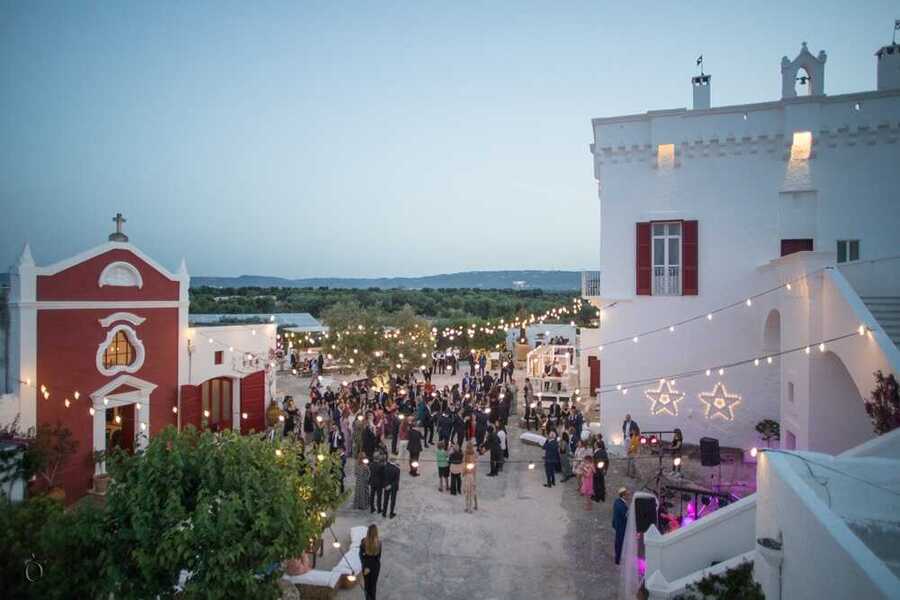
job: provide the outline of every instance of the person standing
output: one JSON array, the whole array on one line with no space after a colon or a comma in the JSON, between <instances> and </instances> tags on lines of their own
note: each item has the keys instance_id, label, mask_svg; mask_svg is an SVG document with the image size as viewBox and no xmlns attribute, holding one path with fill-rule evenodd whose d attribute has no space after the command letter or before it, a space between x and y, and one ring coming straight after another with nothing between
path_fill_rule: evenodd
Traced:
<instances>
[{"instance_id":1,"label":"person standing","mask_svg":"<svg viewBox=\"0 0 900 600\"><path fill-rule=\"evenodd\" d=\"M620 487L617 493L617 497L614 503L612 525L615 531L615 564L620 564L627 523L628 511L627 497L628 493L626 488Z\"/></svg>"},{"instance_id":2,"label":"person standing","mask_svg":"<svg viewBox=\"0 0 900 600\"><path fill-rule=\"evenodd\" d=\"M439 492L444 492L445 485L449 492L450 485L449 478L450 477L449 456L447 449L447 441L438 441L435 457L439 478Z\"/></svg>"},{"instance_id":3,"label":"person standing","mask_svg":"<svg viewBox=\"0 0 900 600\"><path fill-rule=\"evenodd\" d=\"M623 434L623 439L628 440L630 439L634 430L639 430L639 425L634 421L633 421L630 414L626 414L624 419L622 428Z\"/></svg>"},{"instance_id":4,"label":"person standing","mask_svg":"<svg viewBox=\"0 0 900 600\"><path fill-rule=\"evenodd\" d=\"M496 476L502 468L502 464L503 458L500 438L492 425L490 425L485 444L485 448L490 454L490 471L487 476Z\"/></svg>"},{"instance_id":5,"label":"person standing","mask_svg":"<svg viewBox=\"0 0 900 600\"><path fill-rule=\"evenodd\" d=\"M359 551L359 555L364 581L365 600L376 600L376 595L377 583L380 571L382 550L377 527L375 524L371 524L368 529L366 536L360 545Z\"/></svg>"},{"instance_id":6,"label":"person standing","mask_svg":"<svg viewBox=\"0 0 900 600\"><path fill-rule=\"evenodd\" d=\"M544 487L551 487L555 485L555 474L560 461L559 449L559 445L556 439L556 432L551 430L549 434L549 437L543 446L544 452L544 465L547 482Z\"/></svg>"},{"instance_id":7,"label":"person standing","mask_svg":"<svg viewBox=\"0 0 900 600\"><path fill-rule=\"evenodd\" d=\"M477 504L476 481L477 454L474 446L471 441L467 443L464 456L463 491L465 495L465 512L470 513L478 508Z\"/></svg>"},{"instance_id":8,"label":"person standing","mask_svg":"<svg viewBox=\"0 0 900 600\"><path fill-rule=\"evenodd\" d=\"M456 495L461 493L461 479L463 468L463 455L459 446L451 443L449 455L450 485L450 495Z\"/></svg>"},{"instance_id":9,"label":"person standing","mask_svg":"<svg viewBox=\"0 0 900 600\"><path fill-rule=\"evenodd\" d=\"M560 439L559 447L559 451L561 463L562 482L565 482L574 477L572 461L572 452L570 446L568 432L564 431ZM580 466L576 464L576 468Z\"/></svg>"},{"instance_id":10,"label":"person standing","mask_svg":"<svg viewBox=\"0 0 900 600\"><path fill-rule=\"evenodd\" d=\"M355 473L354 508L359 509L364 509L369 507L369 483L370 477L369 460L363 452L360 452L357 458Z\"/></svg>"},{"instance_id":11,"label":"person standing","mask_svg":"<svg viewBox=\"0 0 900 600\"><path fill-rule=\"evenodd\" d=\"M419 476L418 469L418 462L422 448L422 437L418 430L414 427L410 427L408 433L407 449L409 454L409 474L414 477Z\"/></svg>"},{"instance_id":12,"label":"person standing","mask_svg":"<svg viewBox=\"0 0 900 600\"><path fill-rule=\"evenodd\" d=\"M388 516L388 509L390 504L390 518L397 516L395 511L397 495L399 489L400 473L401 469L398 465L388 462L384 468L384 474L382 483L383 487L383 503L381 506L381 513L383 517Z\"/></svg>"},{"instance_id":13,"label":"person standing","mask_svg":"<svg viewBox=\"0 0 900 600\"><path fill-rule=\"evenodd\" d=\"M419 401L418 413L418 417L423 427L423 436L424 448L427 448L434 443L434 417L430 408L427 403L424 394Z\"/></svg>"},{"instance_id":14,"label":"person standing","mask_svg":"<svg viewBox=\"0 0 900 600\"><path fill-rule=\"evenodd\" d=\"M581 471L581 483L580 492L585 500L585 510L591 510L594 493L593 485L596 466L591 456L585 456L578 467Z\"/></svg>"},{"instance_id":15,"label":"person standing","mask_svg":"<svg viewBox=\"0 0 900 600\"><path fill-rule=\"evenodd\" d=\"M640 433L639 428L635 427L631 429L631 434L628 445L626 476L633 478L637 478L637 472L635 462L640 449Z\"/></svg>"}]
</instances>

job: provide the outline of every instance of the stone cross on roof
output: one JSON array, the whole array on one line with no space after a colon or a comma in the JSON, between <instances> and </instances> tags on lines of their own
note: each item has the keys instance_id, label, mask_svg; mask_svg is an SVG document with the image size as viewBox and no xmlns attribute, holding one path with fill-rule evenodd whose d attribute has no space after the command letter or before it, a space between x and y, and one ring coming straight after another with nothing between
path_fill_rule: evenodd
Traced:
<instances>
[{"instance_id":1,"label":"stone cross on roof","mask_svg":"<svg viewBox=\"0 0 900 600\"><path fill-rule=\"evenodd\" d=\"M109 240L119 242L128 242L128 237L122 231L122 227L126 220L121 213L117 213L115 217L111 220L116 223L116 232L109 234Z\"/></svg>"}]
</instances>

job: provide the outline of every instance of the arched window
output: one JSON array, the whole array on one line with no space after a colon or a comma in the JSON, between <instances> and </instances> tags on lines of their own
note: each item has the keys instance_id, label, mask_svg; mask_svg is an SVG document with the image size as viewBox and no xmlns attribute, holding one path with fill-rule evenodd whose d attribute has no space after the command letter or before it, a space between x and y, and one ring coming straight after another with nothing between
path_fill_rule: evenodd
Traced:
<instances>
[{"instance_id":1,"label":"arched window","mask_svg":"<svg viewBox=\"0 0 900 600\"><path fill-rule=\"evenodd\" d=\"M135 350L124 331L120 330L115 335L113 339L104 352L103 363L105 368L109 369L116 366L127 366L132 364L135 359Z\"/></svg>"}]
</instances>

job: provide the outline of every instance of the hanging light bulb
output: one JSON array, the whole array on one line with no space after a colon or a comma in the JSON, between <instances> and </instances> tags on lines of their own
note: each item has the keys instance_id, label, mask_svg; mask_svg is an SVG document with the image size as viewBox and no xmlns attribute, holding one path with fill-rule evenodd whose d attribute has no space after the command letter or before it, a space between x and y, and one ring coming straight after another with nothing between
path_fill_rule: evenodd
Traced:
<instances>
[{"instance_id":1,"label":"hanging light bulb","mask_svg":"<svg viewBox=\"0 0 900 600\"><path fill-rule=\"evenodd\" d=\"M177 414L178 411L178 407L176 406L172 406L172 412L173 414Z\"/></svg>"},{"instance_id":2,"label":"hanging light bulb","mask_svg":"<svg viewBox=\"0 0 900 600\"><path fill-rule=\"evenodd\" d=\"M824 353L826 349L826 346L824 342L820 343L819 346L818 345L819 351Z\"/></svg>"},{"instance_id":3,"label":"hanging light bulb","mask_svg":"<svg viewBox=\"0 0 900 600\"><path fill-rule=\"evenodd\" d=\"M638 343L639 339L638 336L634 336L632 339L632 340L634 343Z\"/></svg>"},{"instance_id":4,"label":"hanging light bulb","mask_svg":"<svg viewBox=\"0 0 900 600\"><path fill-rule=\"evenodd\" d=\"M108 406L109 402L109 399L106 397L104 397L103 400L103 404L106 406Z\"/></svg>"},{"instance_id":5,"label":"hanging light bulb","mask_svg":"<svg viewBox=\"0 0 900 600\"><path fill-rule=\"evenodd\" d=\"M675 331L675 327L674 325L670 325L668 329L669 329L669 332L673 332Z\"/></svg>"},{"instance_id":6,"label":"hanging light bulb","mask_svg":"<svg viewBox=\"0 0 900 600\"><path fill-rule=\"evenodd\" d=\"M528 466L528 470L534 470L535 468L535 464L533 463L529 463Z\"/></svg>"},{"instance_id":7,"label":"hanging light bulb","mask_svg":"<svg viewBox=\"0 0 900 600\"><path fill-rule=\"evenodd\" d=\"M283 454L282 450L280 448L276 448L278 449L275 449L275 454L277 457L281 457Z\"/></svg>"},{"instance_id":8,"label":"hanging light bulb","mask_svg":"<svg viewBox=\"0 0 900 600\"><path fill-rule=\"evenodd\" d=\"M718 373L720 376L724 375L725 370L723 369L725 368L719 368Z\"/></svg>"},{"instance_id":9,"label":"hanging light bulb","mask_svg":"<svg viewBox=\"0 0 900 600\"><path fill-rule=\"evenodd\" d=\"M95 410L93 406L92 405L89 409L89 414L92 416L94 416L96 411Z\"/></svg>"},{"instance_id":10,"label":"hanging light bulb","mask_svg":"<svg viewBox=\"0 0 900 600\"><path fill-rule=\"evenodd\" d=\"M746 306L750 307L751 305L752 307L752 300L751 298L747 298L746 302Z\"/></svg>"},{"instance_id":11,"label":"hanging light bulb","mask_svg":"<svg viewBox=\"0 0 900 600\"><path fill-rule=\"evenodd\" d=\"M810 347L808 345L804 350L805 354L809 355L811 351Z\"/></svg>"},{"instance_id":12,"label":"hanging light bulb","mask_svg":"<svg viewBox=\"0 0 900 600\"><path fill-rule=\"evenodd\" d=\"M80 392L76 390L74 393L74 399L77 400L80 398Z\"/></svg>"},{"instance_id":13,"label":"hanging light bulb","mask_svg":"<svg viewBox=\"0 0 900 600\"><path fill-rule=\"evenodd\" d=\"M791 283L787 283L786 285L786 289L789 291L791 291L792 287Z\"/></svg>"},{"instance_id":14,"label":"hanging light bulb","mask_svg":"<svg viewBox=\"0 0 900 600\"><path fill-rule=\"evenodd\" d=\"M711 375L711 371L712 370L708 369L707 368L705 372L706 376L710 376Z\"/></svg>"},{"instance_id":15,"label":"hanging light bulb","mask_svg":"<svg viewBox=\"0 0 900 600\"><path fill-rule=\"evenodd\" d=\"M244 419L244 420L248 419L248 413L246 412L242 412L242 419Z\"/></svg>"},{"instance_id":16,"label":"hanging light bulb","mask_svg":"<svg viewBox=\"0 0 900 600\"><path fill-rule=\"evenodd\" d=\"M758 454L758 448L756 447L752 447L750 451L750 453L751 457L756 458Z\"/></svg>"},{"instance_id":17,"label":"hanging light bulb","mask_svg":"<svg viewBox=\"0 0 900 600\"><path fill-rule=\"evenodd\" d=\"M768 364L772 364L773 362L773 358L774 357L771 356L767 357L767 362Z\"/></svg>"},{"instance_id":18,"label":"hanging light bulb","mask_svg":"<svg viewBox=\"0 0 900 600\"><path fill-rule=\"evenodd\" d=\"M135 408L139 411L141 410L142 406L143 405L139 402L138 401L135 405Z\"/></svg>"},{"instance_id":19,"label":"hanging light bulb","mask_svg":"<svg viewBox=\"0 0 900 600\"><path fill-rule=\"evenodd\" d=\"M712 313L708 313L707 316L707 320L711 321L713 317Z\"/></svg>"},{"instance_id":20,"label":"hanging light bulb","mask_svg":"<svg viewBox=\"0 0 900 600\"><path fill-rule=\"evenodd\" d=\"M71 403L70 404L70 400L67 398L64 399L64 404L65 408L69 408Z\"/></svg>"},{"instance_id":21,"label":"hanging light bulb","mask_svg":"<svg viewBox=\"0 0 900 600\"><path fill-rule=\"evenodd\" d=\"M758 358L757 358L755 359L754 360L754 364L755 366L759 366L760 362Z\"/></svg>"}]
</instances>

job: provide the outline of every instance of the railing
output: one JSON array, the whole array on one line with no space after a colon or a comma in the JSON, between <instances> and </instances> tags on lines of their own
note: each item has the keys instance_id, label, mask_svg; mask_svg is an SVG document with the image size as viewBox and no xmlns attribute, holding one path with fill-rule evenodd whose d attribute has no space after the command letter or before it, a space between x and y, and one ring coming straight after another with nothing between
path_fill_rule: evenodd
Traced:
<instances>
[{"instance_id":1,"label":"railing","mask_svg":"<svg viewBox=\"0 0 900 600\"><path fill-rule=\"evenodd\" d=\"M582 271L582 297L596 297L601 295L601 271Z\"/></svg>"},{"instance_id":2,"label":"railing","mask_svg":"<svg viewBox=\"0 0 900 600\"><path fill-rule=\"evenodd\" d=\"M653 266L653 295L681 295L681 274L679 266Z\"/></svg>"}]
</instances>

